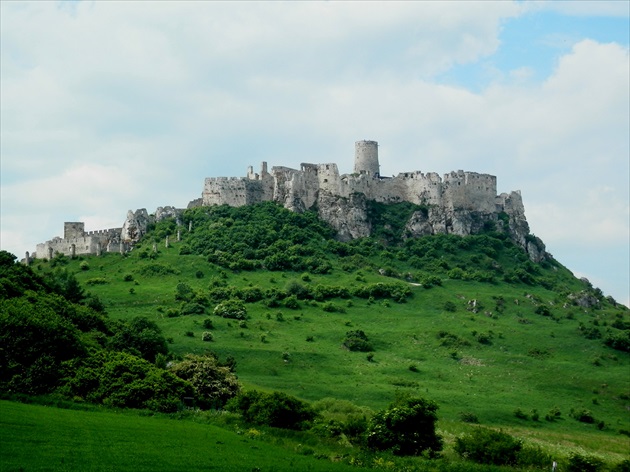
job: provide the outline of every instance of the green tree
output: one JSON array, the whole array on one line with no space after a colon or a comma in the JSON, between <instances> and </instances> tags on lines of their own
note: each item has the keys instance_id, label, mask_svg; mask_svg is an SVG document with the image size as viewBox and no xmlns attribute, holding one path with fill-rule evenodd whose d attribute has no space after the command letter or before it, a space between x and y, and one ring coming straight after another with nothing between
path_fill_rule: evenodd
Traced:
<instances>
[{"instance_id":1,"label":"green tree","mask_svg":"<svg viewBox=\"0 0 630 472\"><path fill-rule=\"evenodd\" d=\"M115 332L109 343L110 349L129 352L151 362L154 362L158 354L168 354L168 348L167 342L157 324L145 317L136 317L128 322L119 321L116 325Z\"/></svg>"},{"instance_id":2,"label":"green tree","mask_svg":"<svg viewBox=\"0 0 630 472\"><path fill-rule=\"evenodd\" d=\"M170 367L170 371L180 378L189 382L193 387L195 392L196 404L203 409L216 408L223 406L228 400L238 394L241 388L236 376L229 367L221 366L218 362L216 357L209 355L202 356L189 354L181 362L177 363Z\"/></svg>"},{"instance_id":3,"label":"green tree","mask_svg":"<svg viewBox=\"0 0 630 472\"><path fill-rule=\"evenodd\" d=\"M426 452L431 456L442 449L442 440L436 431L437 412L438 407L435 402L422 398L402 397L394 401L387 409L378 412L370 419L367 431L367 444L370 449L379 450L390 450L397 455L419 455Z\"/></svg>"}]
</instances>

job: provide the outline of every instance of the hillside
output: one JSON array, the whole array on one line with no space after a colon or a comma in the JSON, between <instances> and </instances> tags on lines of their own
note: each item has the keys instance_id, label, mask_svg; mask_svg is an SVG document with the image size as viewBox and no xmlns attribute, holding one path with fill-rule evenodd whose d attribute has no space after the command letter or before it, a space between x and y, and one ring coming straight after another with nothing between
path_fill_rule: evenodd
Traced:
<instances>
[{"instance_id":1,"label":"hillside","mask_svg":"<svg viewBox=\"0 0 630 472\"><path fill-rule=\"evenodd\" d=\"M347 418L334 409L348 401L363 413L383 409L399 394L428 397L439 405L438 426L450 456L455 438L476 423L505 430L562 458L578 450L599 456L612 464L628 458L630 386L630 312L587 282L577 279L552 256L537 264L507 237L488 224L483 234L465 237L441 235L405 239L404 223L418 207L410 204L371 207L374 237L345 242L334 240L334 232L313 213L296 214L269 203L243 207L205 207L186 211L179 222L170 218L154 225L131 253L71 258L59 255L50 262L37 260L32 268L35 274L69 274L101 302L109 320L127 322L144 316L160 328L174 357L212 352L234 369L245 390L280 391L313 403L326 418Z\"/></svg>"}]
</instances>

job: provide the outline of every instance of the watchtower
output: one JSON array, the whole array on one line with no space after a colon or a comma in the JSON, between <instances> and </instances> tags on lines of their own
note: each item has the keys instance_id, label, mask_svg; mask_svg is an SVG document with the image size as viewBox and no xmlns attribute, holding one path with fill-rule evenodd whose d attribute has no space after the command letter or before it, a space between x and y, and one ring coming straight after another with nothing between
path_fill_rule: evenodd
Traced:
<instances>
[{"instance_id":1,"label":"watchtower","mask_svg":"<svg viewBox=\"0 0 630 472\"><path fill-rule=\"evenodd\" d=\"M380 169L378 157L378 143L374 141L363 140L355 142L355 150L354 173L360 174L365 173L372 175L379 176L380 174Z\"/></svg>"}]
</instances>

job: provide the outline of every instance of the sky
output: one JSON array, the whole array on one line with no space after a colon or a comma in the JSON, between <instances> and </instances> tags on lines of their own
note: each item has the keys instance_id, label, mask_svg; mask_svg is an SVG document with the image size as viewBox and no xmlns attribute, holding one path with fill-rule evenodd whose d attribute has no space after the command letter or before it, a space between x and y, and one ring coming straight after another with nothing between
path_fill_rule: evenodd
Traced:
<instances>
[{"instance_id":1,"label":"sky","mask_svg":"<svg viewBox=\"0 0 630 472\"><path fill-rule=\"evenodd\" d=\"M127 1L0 2L0 247L22 258L39 243L63 234L63 221L84 221L87 230L121 227L128 211L145 207L151 214L161 205L182 208L201 195L204 177L245 176L249 165L259 170L261 163L299 168L300 163L337 163L342 173L352 173L355 140L378 140L382 176L417 170L442 174L458 169L495 175L499 193L520 190L531 232L542 239L555 259L618 301L630 306L630 63L629 56L630 2L624 1L563 1L271 2Z\"/></svg>"}]
</instances>

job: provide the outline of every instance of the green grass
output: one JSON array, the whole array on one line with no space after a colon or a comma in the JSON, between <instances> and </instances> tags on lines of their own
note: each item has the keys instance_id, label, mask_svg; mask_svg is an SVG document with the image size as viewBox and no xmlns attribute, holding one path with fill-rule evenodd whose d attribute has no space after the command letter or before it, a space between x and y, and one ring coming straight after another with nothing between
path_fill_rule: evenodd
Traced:
<instances>
[{"instance_id":1,"label":"green grass","mask_svg":"<svg viewBox=\"0 0 630 472\"><path fill-rule=\"evenodd\" d=\"M260 432L246 429L239 434L213 425L155 417L143 417L136 414L99 411L79 411L0 401L0 471L182 471L297 471L350 471L352 467L313 457L308 449L296 447L295 452L259 439Z\"/></svg>"},{"instance_id":2,"label":"green grass","mask_svg":"<svg viewBox=\"0 0 630 472\"><path fill-rule=\"evenodd\" d=\"M371 304L365 299L333 300L345 313L324 312L322 303L300 302L300 309L268 308L260 302L247 305L249 318L245 329L237 321L211 316L213 305L206 310L213 321L214 342L202 342L204 316L165 317L166 309L180 307L175 298L175 287L182 281L205 294L214 276L236 287L254 286L283 288L292 280L311 286L318 284L350 286L365 282L392 282L372 268L361 269L361 274L343 271L337 262L329 275L310 274L310 282L302 282L300 273L258 271L234 273L207 262L203 256L178 256L180 242L169 248L161 247L157 260L141 259L135 252L124 258L117 254L84 258L91 268L85 272L79 269L80 260L70 261L67 267L83 283L92 278L104 278L109 283L86 287L102 299L110 317L125 319L142 315L156 321L172 343L168 346L176 355L214 351L222 358L232 356L237 360L236 372L246 388L282 391L313 402L329 396L376 410L385 407L399 391L430 397L439 404L440 427L447 437L468 426L459 422L462 411L476 414L481 424L512 431L565 455L572 450L600 454L612 462L621 460L630 448L630 439L618 431L630 431L630 355L604 346L602 339L586 339L577 328L597 322L603 331L619 313L628 320L628 310L607 305L600 309L587 309L565 304L566 294L584 289L584 285L558 264L542 274L557 279L566 292L562 293L526 284L488 283L445 279L443 285L427 289L410 284L414 295L405 303L378 300ZM341 345L346 331L363 329L375 348L372 361L368 361L366 353L346 351ZM602 425L580 423L569 416L571 409L588 408ZM174 269L175 273L156 276L143 275L142 267L157 263ZM438 334L441 330L452 334L469 343L461 346L442 346ZM558 421L545 421L545 415L555 406L562 412ZM403 271L404 261L381 261L375 256L372 264L394 264ZM535 311L540 304L549 307L552 316L542 316ZM473 299L482 306L476 314L468 310ZM519 407L530 419L518 419L513 413ZM479 343L479 334L489 335L490 343ZM497 310L497 297L504 299L503 309ZM540 415L539 421L531 420L532 409ZM448 301L455 305L455 312L445 309ZM125 274L133 274L134 281L124 281ZM284 321L277 321L276 312L282 312Z\"/></svg>"}]
</instances>

